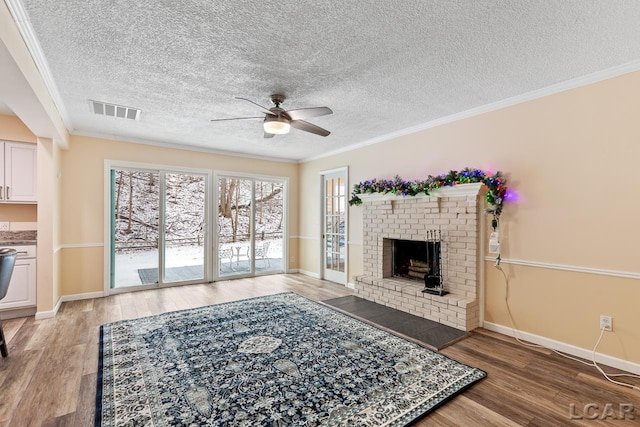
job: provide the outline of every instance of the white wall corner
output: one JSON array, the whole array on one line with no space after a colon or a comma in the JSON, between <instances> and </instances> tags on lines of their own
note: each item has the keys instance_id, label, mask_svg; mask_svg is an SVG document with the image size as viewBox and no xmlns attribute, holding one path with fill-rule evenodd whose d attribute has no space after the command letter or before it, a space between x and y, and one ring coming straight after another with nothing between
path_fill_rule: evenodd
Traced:
<instances>
[{"instance_id":1,"label":"white wall corner","mask_svg":"<svg viewBox=\"0 0 640 427\"><path fill-rule=\"evenodd\" d=\"M62 298L63 297L59 298L56 304L52 310L48 311L36 312L35 316L35 320L41 320L55 317L63 301L62 302Z\"/></svg>"}]
</instances>

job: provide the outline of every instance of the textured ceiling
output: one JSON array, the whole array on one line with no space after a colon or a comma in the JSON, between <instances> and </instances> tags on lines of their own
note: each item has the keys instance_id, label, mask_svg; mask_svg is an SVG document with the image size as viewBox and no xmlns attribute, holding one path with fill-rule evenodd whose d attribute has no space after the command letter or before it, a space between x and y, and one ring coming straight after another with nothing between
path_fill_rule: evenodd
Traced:
<instances>
[{"instance_id":1,"label":"textured ceiling","mask_svg":"<svg viewBox=\"0 0 640 427\"><path fill-rule=\"evenodd\" d=\"M503 100L640 59L640 2L611 0L483 1L455 0L341 1L295 0L263 1L159 0L151 2L116 0L21 0L59 93L61 106L71 132L136 141L188 145L200 148L291 160L307 159L467 110ZM268 96L274 92L287 95L284 109L329 106L335 114L308 120L333 132L326 139L294 129L289 134L264 140L260 120L211 123L208 119L260 115L258 108L232 97L242 95L270 108ZM143 109L140 122L92 115L87 100L91 99Z\"/></svg>"}]
</instances>

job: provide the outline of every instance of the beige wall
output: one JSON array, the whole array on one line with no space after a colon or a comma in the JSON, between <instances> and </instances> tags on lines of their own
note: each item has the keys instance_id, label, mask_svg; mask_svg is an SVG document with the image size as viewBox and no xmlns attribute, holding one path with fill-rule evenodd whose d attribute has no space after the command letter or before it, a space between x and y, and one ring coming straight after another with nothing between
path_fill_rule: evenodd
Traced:
<instances>
[{"instance_id":1,"label":"beige wall","mask_svg":"<svg viewBox=\"0 0 640 427\"><path fill-rule=\"evenodd\" d=\"M52 210L51 214L46 216L52 225L52 238L53 250L51 263L52 265L52 293L54 305L58 302L62 294L61 291L62 278L61 273L61 223L62 219L61 204L61 155L62 151L58 144L54 144L52 148L52 171L50 187L54 195L52 202Z\"/></svg>"},{"instance_id":2,"label":"beige wall","mask_svg":"<svg viewBox=\"0 0 640 427\"><path fill-rule=\"evenodd\" d=\"M54 237L55 233L55 224L57 200L56 157L57 148L51 139L39 139L37 150L38 180L38 203L37 207L39 220L37 226L38 237L37 248L37 261L36 265L37 271L37 309L38 313L51 312L59 299L59 278L55 276L56 247Z\"/></svg>"},{"instance_id":3,"label":"beige wall","mask_svg":"<svg viewBox=\"0 0 640 427\"><path fill-rule=\"evenodd\" d=\"M35 223L37 219L37 204L4 204L0 206L0 221L5 221L25 223Z\"/></svg>"},{"instance_id":4,"label":"beige wall","mask_svg":"<svg viewBox=\"0 0 640 427\"><path fill-rule=\"evenodd\" d=\"M222 171L226 171L285 177L289 177L289 232L291 236L297 235L298 164L284 163L212 154L92 138L73 136L70 145L70 149L62 152L61 205L61 241L63 248L60 262L62 278L61 295L71 295L102 291L104 287L103 278L104 246L104 160L110 160ZM290 255L297 259L297 245L293 238L290 242ZM289 268L297 269L297 262L289 262Z\"/></svg>"},{"instance_id":5,"label":"beige wall","mask_svg":"<svg viewBox=\"0 0 640 427\"><path fill-rule=\"evenodd\" d=\"M510 298L517 327L528 332L584 348L592 348L599 334L598 319L600 314L612 315L615 332L606 336L599 349L603 353L634 362L640 363L640 311L634 305L640 298L640 280L547 268L556 265L592 269L616 270L640 275L637 246L640 239L637 160L640 156L640 71L451 123L337 155L301 164L300 188L318 188L319 171L349 165L350 184L373 178L391 178L397 174L409 180L468 166L507 173L510 187L517 191L520 199L504 208L501 224L503 258L544 264L540 267L503 264L510 280ZM318 273L320 208L318 192L303 192L300 197L300 242L300 269ZM504 282L492 262L486 262L486 321L509 326L504 300ZM362 208L352 207L349 212L349 281L362 272Z\"/></svg>"},{"instance_id":6,"label":"beige wall","mask_svg":"<svg viewBox=\"0 0 640 427\"><path fill-rule=\"evenodd\" d=\"M0 114L0 140L9 141L27 142L36 143L37 139L36 137L18 117Z\"/></svg>"}]
</instances>

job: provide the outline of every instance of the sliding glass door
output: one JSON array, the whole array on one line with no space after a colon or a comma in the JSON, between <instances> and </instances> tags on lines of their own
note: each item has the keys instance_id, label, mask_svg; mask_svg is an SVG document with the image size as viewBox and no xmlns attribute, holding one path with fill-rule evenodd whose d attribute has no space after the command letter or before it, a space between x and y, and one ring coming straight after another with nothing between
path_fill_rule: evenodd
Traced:
<instances>
[{"instance_id":1,"label":"sliding glass door","mask_svg":"<svg viewBox=\"0 0 640 427\"><path fill-rule=\"evenodd\" d=\"M258 179L249 177L219 176L217 180L219 204L217 222L218 228L217 249L218 257L217 261L219 277L241 276L280 272L284 271L284 211L284 181Z\"/></svg>"},{"instance_id":2,"label":"sliding glass door","mask_svg":"<svg viewBox=\"0 0 640 427\"><path fill-rule=\"evenodd\" d=\"M207 238L206 234L207 216L206 204L207 196L207 174L156 170L114 168L110 170L111 180L111 277L110 288L153 287L167 284L203 282L206 277Z\"/></svg>"},{"instance_id":3,"label":"sliding glass door","mask_svg":"<svg viewBox=\"0 0 640 427\"><path fill-rule=\"evenodd\" d=\"M105 290L149 289L177 284L205 283L221 279L285 272L286 254L286 198L286 183L285 179L226 174L214 175L213 171L204 171L154 168L128 163L107 162L105 170L107 201L105 211L105 240L109 242L105 252Z\"/></svg>"}]
</instances>

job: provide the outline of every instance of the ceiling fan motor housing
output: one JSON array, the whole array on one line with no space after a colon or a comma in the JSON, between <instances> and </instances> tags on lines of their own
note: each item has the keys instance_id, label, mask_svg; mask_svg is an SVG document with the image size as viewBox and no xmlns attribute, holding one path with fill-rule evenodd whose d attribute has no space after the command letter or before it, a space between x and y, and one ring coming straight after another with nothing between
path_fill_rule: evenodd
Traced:
<instances>
[{"instance_id":1,"label":"ceiling fan motor housing","mask_svg":"<svg viewBox=\"0 0 640 427\"><path fill-rule=\"evenodd\" d=\"M284 102L286 98L284 95L278 94L274 94L270 96L271 102L277 107Z\"/></svg>"}]
</instances>

